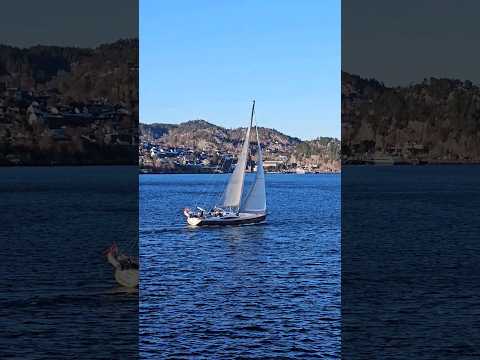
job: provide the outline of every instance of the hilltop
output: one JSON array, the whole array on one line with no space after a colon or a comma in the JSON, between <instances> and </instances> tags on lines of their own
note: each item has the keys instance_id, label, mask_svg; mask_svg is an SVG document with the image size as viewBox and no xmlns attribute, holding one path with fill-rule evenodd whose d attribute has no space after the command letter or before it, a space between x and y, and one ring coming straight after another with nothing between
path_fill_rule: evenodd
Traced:
<instances>
[{"instance_id":1,"label":"hilltop","mask_svg":"<svg viewBox=\"0 0 480 360\"><path fill-rule=\"evenodd\" d=\"M104 44L94 48L85 48L50 46L39 45L27 48L22 48L0 45L0 82L3 86L35 91L49 90L73 101L86 101L93 98L104 97L115 103L121 101L131 103L135 106L138 102L138 39L123 39L110 44Z\"/></svg>"},{"instance_id":2,"label":"hilltop","mask_svg":"<svg viewBox=\"0 0 480 360\"><path fill-rule=\"evenodd\" d=\"M238 151L238 146L243 140L245 132L245 128L228 129L210 123L204 120L192 120L177 125L171 124L140 124L140 130L141 138L143 136L152 140L159 140L160 143L173 147L184 146L198 150L222 149L226 152L234 152ZM301 142L301 140L281 133L274 129L259 127L259 135L268 152L276 153L289 152L293 151L294 147Z\"/></svg>"},{"instance_id":3,"label":"hilltop","mask_svg":"<svg viewBox=\"0 0 480 360\"><path fill-rule=\"evenodd\" d=\"M389 87L375 79L365 79L358 76L342 72L342 153L346 159L352 160L369 158L376 153L384 153L409 162L480 162L480 88L471 82L453 79L435 78L424 79L422 83L401 87Z\"/></svg>"}]
</instances>

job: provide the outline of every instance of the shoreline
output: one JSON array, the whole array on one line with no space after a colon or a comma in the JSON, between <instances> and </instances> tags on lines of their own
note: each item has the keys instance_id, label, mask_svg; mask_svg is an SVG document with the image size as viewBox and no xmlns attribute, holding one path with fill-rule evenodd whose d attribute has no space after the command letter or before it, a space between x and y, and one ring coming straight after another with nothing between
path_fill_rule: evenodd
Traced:
<instances>
[{"instance_id":1,"label":"shoreline","mask_svg":"<svg viewBox=\"0 0 480 360\"><path fill-rule=\"evenodd\" d=\"M187 172L179 171L145 171L145 169L139 169L139 175L173 175L177 174L194 175L210 175L214 174L223 175L227 174L228 176L232 172L226 173L228 172L219 173L221 172L191 172L185 171ZM300 175L310 175L314 174L314 175L337 174L341 174L341 171L333 171L331 172L307 172L303 174L299 174L295 172L265 172L265 174L279 174ZM256 172L248 172L245 174L254 173Z\"/></svg>"},{"instance_id":2,"label":"shoreline","mask_svg":"<svg viewBox=\"0 0 480 360\"><path fill-rule=\"evenodd\" d=\"M165 171L139 168L138 164L107 162L105 163L74 163L52 164L41 163L39 164L0 164L0 168L50 168L73 167L137 167L139 174L232 174L225 172L199 171ZM416 167L445 166L479 166L480 162L453 162L443 161L441 162L433 162L417 164L413 163L381 164L377 164L370 162L347 162L341 165L343 166L354 167L358 166L369 167L407 167L405 166ZM293 174L297 175L320 174L341 174L341 170L333 171L305 172L304 174L293 172L264 172L268 174Z\"/></svg>"}]
</instances>

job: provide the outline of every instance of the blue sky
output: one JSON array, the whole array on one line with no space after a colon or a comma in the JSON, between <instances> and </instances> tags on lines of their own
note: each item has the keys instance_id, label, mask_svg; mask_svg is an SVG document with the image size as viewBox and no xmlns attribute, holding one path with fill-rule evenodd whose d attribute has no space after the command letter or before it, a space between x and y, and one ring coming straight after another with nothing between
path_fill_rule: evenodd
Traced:
<instances>
[{"instance_id":1,"label":"blue sky","mask_svg":"<svg viewBox=\"0 0 480 360\"><path fill-rule=\"evenodd\" d=\"M215 0L185 0L169 1L141 0L140 5L140 120L147 123L158 122L177 123L200 118L228 128L244 126L248 123L251 100L257 99L256 115L260 126L275 128L289 135L310 139L320 136L331 136L340 137L340 0L237 0L233 1Z\"/></svg>"}]
</instances>

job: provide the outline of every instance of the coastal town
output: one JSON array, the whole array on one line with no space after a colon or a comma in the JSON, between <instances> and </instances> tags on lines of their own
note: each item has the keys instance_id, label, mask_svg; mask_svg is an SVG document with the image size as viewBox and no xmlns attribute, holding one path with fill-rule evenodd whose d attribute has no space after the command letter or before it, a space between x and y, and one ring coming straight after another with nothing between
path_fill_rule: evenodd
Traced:
<instances>
[{"instance_id":1,"label":"coastal town","mask_svg":"<svg viewBox=\"0 0 480 360\"><path fill-rule=\"evenodd\" d=\"M104 97L85 102L66 101L54 90L39 91L25 90L14 87L2 88L0 83L0 137L3 150L0 162L10 164L35 163L42 164L42 158L52 155L49 159L49 164L61 163L67 157L77 157L93 148L112 147L121 148L135 145L136 138L131 121L131 114L125 103L111 104ZM22 149L38 148L38 152L24 151L18 151Z\"/></svg>"},{"instance_id":2,"label":"coastal town","mask_svg":"<svg viewBox=\"0 0 480 360\"><path fill-rule=\"evenodd\" d=\"M29 48L22 48L0 45L0 55L6 60L0 70L0 165L64 165L137 164L138 122L138 51L138 40L132 39L99 46L93 49L46 46L37 46Z\"/></svg>"},{"instance_id":3,"label":"coastal town","mask_svg":"<svg viewBox=\"0 0 480 360\"><path fill-rule=\"evenodd\" d=\"M220 173L231 172L235 166L240 142L239 137L246 129L225 129L209 123L203 120L195 120L178 125L164 124L157 124L153 125L141 124L139 148L139 165L142 173ZM263 164L265 171L273 173L326 173L339 172L340 168L339 157L340 145L338 139L324 138L308 142L287 136L271 129L260 128L264 159ZM255 171L256 161L256 154L252 153L249 158L247 164L247 171ZM310 142L318 146L317 151L312 151Z\"/></svg>"}]
</instances>

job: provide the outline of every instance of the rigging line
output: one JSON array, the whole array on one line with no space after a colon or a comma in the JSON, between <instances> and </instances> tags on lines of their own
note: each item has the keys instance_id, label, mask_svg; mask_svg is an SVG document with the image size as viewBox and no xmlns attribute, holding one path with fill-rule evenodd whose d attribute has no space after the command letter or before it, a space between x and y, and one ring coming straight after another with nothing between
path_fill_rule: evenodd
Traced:
<instances>
[{"instance_id":1,"label":"rigging line","mask_svg":"<svg viewBox=\"0 0 480 360\"><path fill-rule=\"evenodd\" d=\"M132 241L124 248L128 251L129 256L134 256L133 251L134 253L135 247L135 243L136 242ZM138 247L137 248L139 251Z\"/></svg>"},{"instance_id":2,"label":"rigging line","mask_svg":"<svg viewBox=\"0 0 480 360\"><path fill-rule=\"evenodd\" d=\"M125 242L124 245L125 245L124 249L128 251L130 253L136 246L138 251L139 251L139 246L138 233L136 238L135 236L132 240L130 240Z\"/></svg>"},{"instance_id":3,"label":"rigging line","mask_svg":"<svg viewBox=\"0 0 480 360\"><path fill-rule=\"evenodd\" d=\"M204 189L204 190L197 199L196 204L195 202L195 207L201 206L204 207L204 206L203 202L207 202L207 197L211 197L211 192L212 194L211 188L215 186L215 182L211 181L219 168L219 167L223 167L224 160L223 156L220 161L221 162L218 162L212 173L207 174L206 180L205 183L208 184Z\"/></svg>"},{"instance_id":4,"label":"rigging line","mask_svg":"<svg viewBox=\"0 0 480 360\"><path fill-rule=\"evenodd\" d=\"M253 113L253 116L255 120L256 141L257 148L255 165L257 166L257 173L258 171L258 159L259 155L258 148L260 146L259 141L258 128L256 119L256 115L257 114ZM243 198L243 202L244 201L250 196L250 194L253 190L255 183L255 179L253 179L253 181L248 190ZM250 148L250 152L251 154L251 150ZM256 174L255 172L255 176L256 178Z\"/></svg>"},{"instance_id":5,"label":"rigging line","mask_svg":"<svg viewBox=\"0 0 480 360\"><path fill-rule=\"evenodd\" d=\"M214 190L216 186L216 184L214 181L211 181L210 187L211 189L212 190L207 193L208 198L205 198L205 202L209 201L208 202L207 207L211 207L211 205L212 201L215 197ZM223 168L224 162L225 164L225 159L223 155L219 164L218 162L213 173L209 174L209 179L213 180L216 174L217 176L217 171L219 168Z\"/></svg>"},{"instance_id":6,"label":"rigging line","mask_svg":"<svg viewBox=\"0 0 480 360\"><path fill-rule=\"evenodd\" d=\"M221 173L223 174L227 174L223 180L221 180L222 189L224 189L223 191L219 191L218 193L214 198L213 206L216 207L220 204L224 195L224 192L229 180L229 177L230 171L226 173ZM224 156L222 160L223 160L224 166L227 161L227 157ZM228 158L231 161L233 161L229 155ZM230 168L232 164L230 162Z\"/></svg>"},{"instance_id":7,"label":"rigging line","mask_svg":"<svg viewBox=\"0 0 480 360\"><path fill-rule=\"evenodd\" d=\"M202 203L205 197L209 187L208 182L209 181L205 181L203 182L207 185L204 187L203 186L203 191L201 191L198 197L194 197L196 198L195 204L195 208L199 208L197 207L202 206L204 205ZM207 174L207 178L208 180L208 176Z\"/></svg>"},{"instance_id":8,"label":"rigging line","mask_svg":"<svg viewBox=\"0 0 480 360\"><path fill-rule=\"evenodd\" d=\"M232 173L230 172L229 171L230 176L228 176L224 179L222 183L223 187L224 190L219 193L216 198L216 203L214 204L215 208L219 204L221 208L223 198L230 179L231 174L236 170L234 169ZM233 165L233 155L228 157L231 159L232 163L229 165ZM236 157L237 163L235 164L238 164L239 156L239 154L237 154ZM240 139L243 139L243 136L241 136Z\"/></svg>"}]
</instances>

